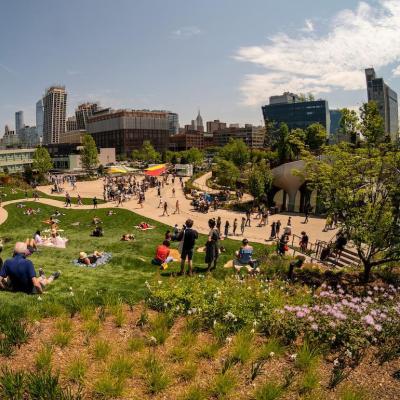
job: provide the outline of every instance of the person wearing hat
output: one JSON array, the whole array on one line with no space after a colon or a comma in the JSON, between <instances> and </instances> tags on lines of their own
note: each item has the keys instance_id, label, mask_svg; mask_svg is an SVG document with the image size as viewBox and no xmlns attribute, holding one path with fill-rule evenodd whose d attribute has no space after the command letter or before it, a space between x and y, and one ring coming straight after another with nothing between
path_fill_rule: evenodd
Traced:
<instances>
[{"instance_id":1,"label":"person wearing hat","mask_svg":"<svg viewBox=\"0 0 400 400\"><path fill-rule=\"evenodd\" d=\"M45 287L59 277L60 273L59 271L54 273L47 279L44 275L43 270L39 269L39 276L38 278L32 261L25 258L29 253L26 243L22 242L17 242L15 245L13 258L6 260L0 271L0 288L17 292L23 292L29 294L38 294L42 293Z\"/></svg>"}]
</instances>

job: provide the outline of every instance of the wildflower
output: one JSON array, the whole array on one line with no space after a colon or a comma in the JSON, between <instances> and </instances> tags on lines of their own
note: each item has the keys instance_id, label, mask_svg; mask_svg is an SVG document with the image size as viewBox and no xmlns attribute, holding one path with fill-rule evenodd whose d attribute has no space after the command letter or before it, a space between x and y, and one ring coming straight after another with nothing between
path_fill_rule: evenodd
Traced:
<instances>
[{"instance_id":1,"label":"wildflower","mask_svg":"<svg viewBox=\"0 0 400 400\"><path fill-rule=\"evenodd\" d=\"M352 353L348 348L345 353L348 358L352 358Z\"/></svg>"},{"instance_id":2,"label":"wildflower","mask_svg":"<svg viewBox=\"0 0 400 400\"><path fill-rule=\"evenodd\" d=\"M305 317L306 314L302 311L298 311L296 314L297 319L298 318L302 318Z\"/></svg>"},{"instance_id":3,"label":"wildflower","mask_svg":"<svg viewBox=\"0 0 400 400\"><path fill-rule=\"evenodd\" d=\"M381 332L382 330L382 326L379 324L375 324L374 328L375 328L376 331Z\"/></svg>"},{"instance_id":4,"label":"wildflower","mask_svg":"<svg viewBox=\"0 0 400 400\"><path fill-rule=\"evenodd\" d=\"M159 280L158 283L158 285L161 285L162 283L163 282Z\"/></svg>"},{"instance_id":5,"label":"wildflower","mask_svg":"<svg viewBox=\"0 0 400 400\"><path fill-rule=\"evenodd\" d=\"M37 299L38 301L42 301L42 297L40 296L38 296Z\"/></svg>"},{"instance_id":6,"label":"wildflower","mask_svg":"<svg viewBox=\"0 0 400 400\"><path fill-rule=\"evenodd\" d=\"M333 366L338 366L339 364L339 360L337 359L335 359L333 363L335 365Z\"/></svg>"},{"instance_id":7,"label":"wildflower","mask_svg":"<svg viewBox=\"0 0 400 400\"><path fill-rule=\"evenodd\" d=\"M369 325L374 325L375 323L375 322L372 316L368 314L369 315L367 315L363 318L364 322L368 324Z\"/></svg>"},{"instance_id":8,"label":"wildflower","mask_svg":"<svg viewBox=\"0 0 400 400\"><path fill-rule=\"evenodd\" d=\"M297 358L297 354L295 353L293 354L291 354L290 357L291 360L295 360Z\"/></svg>"},{"instance_id":9,"label":"wildflower","mask_svg":"<svg viewBox=\"0 0 400 400\"><path fill-rule=\"evenodd\" d=\"M314 323L312 324L311 325L311 329L315 331L318 331L318 324Z\"/></svg>"},{"instance_id":10,"label":"wildflower","mask_svg":"<svg viewBox=\"0 0 400 400\"><path fill-rule=\"evenodd\" d=\"M271 358L275 356L275 353L271 351L269 354L269 355Z\"/></svg>"},{"instance_id":11,"label":"wildflower","mask_svg":"<svg viewBox=\"0 0 400 400\"><path fill-rule=\"evenodd\" d=\"M152 335L149 339L149 342L152 344L157 344L157 339L153 336Z\"/></svg>"},{"instance_id":12,"label":"wildflower","mask_svg":"<svg viewBox=\"0 0 400 400\"><path fill-rule=\"evenodd\" d=\"M226 341L229 345L232 341L232 337L227 337L226 340Z\"/></svg>"}]
</instances>

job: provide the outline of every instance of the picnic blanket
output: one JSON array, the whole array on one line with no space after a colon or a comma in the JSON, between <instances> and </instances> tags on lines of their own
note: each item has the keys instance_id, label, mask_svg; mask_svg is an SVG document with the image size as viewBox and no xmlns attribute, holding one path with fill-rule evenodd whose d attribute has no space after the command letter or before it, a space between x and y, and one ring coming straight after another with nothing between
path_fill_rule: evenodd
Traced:
<instances>
[{"instance_id":1,"label":"picnic blanket","mask_svg":"<svg viewBox=\"0 0 400 400\"><path fill-rule=\"evenodd\" d=\"M139 226L135 226L135 228L143 231L155 229L155 226L150 226L147 228L143 228Z\"/></svg>"},{"instance_id":2,"label":"picnic blanket","mask_svg":"<svg viewBox=\"0 0 400 400\"><path fill-rule=\"evenodd\" d=\"M92 264L88 265L81 263L80 263L78 259L73 260L73 264L80 267L85 266L83 267L93 268L106 264L110 261L112 257L112 253L105 253L99 258L98 258L96 262Z\"/></svg>"}]
</instances>

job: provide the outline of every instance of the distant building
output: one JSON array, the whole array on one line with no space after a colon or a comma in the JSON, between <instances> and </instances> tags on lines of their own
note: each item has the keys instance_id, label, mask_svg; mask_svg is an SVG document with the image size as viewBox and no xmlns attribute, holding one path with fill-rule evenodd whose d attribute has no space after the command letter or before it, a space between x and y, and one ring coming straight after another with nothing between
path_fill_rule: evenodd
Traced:
<instances>
[{"instance_id":1,"label":"distant building","mask_svg":"<svg viewBox=\"0 0 400 400\"><path fill-rule=\"evenodd\" d=\"M399 139L398 134L399 127L398 114L398 102L397 93L390 88L384 81L383 78L377 78L374 68L369 68L365 70L367 86L368 102L375 101L378 105L379 111L384 121L385 129L385 133L391 137L392 141L396 141Z\"/></svg>"},{"instance_id":2,"label":"distant building","mask_svg":"<svg viewBox=\"0 0 400 400\"><path fill-rule=\"evenodd\" d=\"M36 102L36 126L37 132L40 138L44 137L43 136L43 130L44 116L44 112L43 99L41 99Z\"/></svg>"},{"instance_id":3,"label":"distant building","mask_svg":"<svg viewBox=\"0 0 400 400\"><path fill-rule=\"evenodd\" d=\"M25 128L20 129L18 133L19 143L23 148L34 148L41 144L40 143L41 140L39 135L38 134L36 125L31 127L27 126L23 127Z\"/></svg>"},{"instance_id":4,"label":"distant building","mask_svg":"<svg viewBox=\"0 0 400 400\"><path fill-rule=\"evenodd\" d=\"M169 112L168 113L168 123L169 127L170 135L174 135L179 133L179 127L180 129L179 121L179 117L177 113Z\"/></svg>"},{"instance_id":5,"label":"distant building","mask_svg":"<svg viewBox=\"0 0 400 400\"><path fill-rule=\"evenodd\" d=\"M97 103L84 103L79 105L75 111L75 114L77 125L76 129L70 129L73 130L86 130L87 128L88 118L94 113L99 110L99 107Z\"/></svg>"},{"instance_id":6,"label":"distant building","mask_svg":"<svg viewBox=\"0 0 400 400\"><path fill-rule=\"evenodd\" d=\"M134 110L116 110L106 109L97 112L88 118L88 133L92 135L98 147L103 148L115 147L117 155L129 155L134 149L138 149L142 146L144 141L149 141L154 146L156 150L161 152L168 149L169 138L170 134L169 125L168 112L162 111Z\"/></svg>"},{"instance_id":7,"label":"distant building","mask_svg":"<svg viewBox=\"0 0 400 400\"><path fill-rule=\"evenodd\" d=\"M340 137L339 132L340 126L340 122L342 117L342 113L341 110L336 109L338 110L330 110L330 130L329 143L331 144L335 144L339 143L343 141L349 141L350 139L351 138L345 139L347 138Z\"/></svg>"},{"instance_id":8,"label":"distant building","mask_svg":"<svg viewBox=\"0 0 400 400\"><path fill-rule=\"evenodd\" d=\"M43 98L44 113L43 140L44 144L58 143L61 134L65 133L66 123L67 93L64 86L55 86L48 88Z\"/></svg>"},{"instance_id":9,"label":"distant building","mask_svg":"<svg viewBox=\"0 0 400 400\"><path fill-rule=\"evenodd\" d=\"M19 130L25 127L24 120L24 118L23 111L17 111L15 114L15 131L17 135L19 131Z\"/></svg>"},{"instance_id":10,"label":"distant building","mask_svg":"<svg viewBox=\"0 0 400 400\"><path fill-rule=\"evenodd\" d=\"M19 137L15 133L15 131L9 129L8 125L6 125L4 134L1 140L1 147L4 148L12 148L17 147L20 143Z\"/></svg>"},{"instance_id":11,"label":"distant building","mask_svg":"<svg viewBox=\"0 0 400 400\"><path fill-rule=\"evenodd\" d=\"M216 131L224 129L228 126L227 125L225 122L221 122L220 120L216 120L212 121L207 121L206 124L207 130L206 128L207 133L213 133Z\"/></svg>"},{"instance_id":12,"label":"distant building","mask_svg":"<svg viewBox=\"0 0 400 400\"><path fill-rule=\"evenodd\" d=\"M204 132L204 129L203 120L199 110L195 121L196 125L195 127L197 131L202 132Z\"/></svg>"},{"instance_id":13,"label":"distant building","mask_svg":"<svg viewBox=\"0 0 400 400\"><path fill-rule=\"evenodd\" d=\"M74 131L78 130L78 125L77 120L75 116L71 116L73 117L68 117L66 123L66 132L73 131ZM59 137L60 138L62 135L59 136Z\"/></svg>"},{"instance_id":14,"label":"distant building","mask_svg":"<svg viewBox=\"0 0 400 400\"><path fill-rule=\"evenodd\" d=\"M214 132L213 137L213 142L215 146L224 146L229 143L230 139L241 139L245 142L248 147L253 148L264 148L265 132L265 127L254 126L250 124L246 124L245 127L231 127L220 130Z\"/></svg>"},{"instance_id":15,"label":"distant building","mask_svg":"<svg viewBox=\"0 0 400 400\"><path fill-rule=\"evenodd\" d=\"M240 128L240 124L238 123L231 123L233 124L229 124L229 128Z\"/></svg>"},{"instance_id":16,"label":"distant building","mask_svg":"<svg viewBox=\"0 0 400 400\"><path fill-rule=\"evenodd\" d=\"M59 144L80 144L82 143L82 139L85 134L87 134L87 131L83 130L75 130L71 131L68 131L61 135L59 139Z\"/></svg>"},{"instance_id":17,"label":"distant building","mask_svg":"<svg viewBox=\"0 0 400 400\"><path fill-rule=\"evenodd\" d=\"M10 150L0 150L0 170L4 170L6 169L11 173L22 172L26 166L32 165L33 161L34 149L12 149Z\"/></svg>"},{"instance_id":18,"label":"distant building","mask_svg":"<svg viewBox=\"0 0 400 400\"><path fill-rule=\"evenodd\" d=\"M299 101L296 95L289 93L285 93L281 96L272 96L270 99L270 104L262 107L262 110L266 126L270 123L274 123L278 125L281 123L286 123L290 130L298 128L305 129L310 125L316 123L323 125L326 130L328 138L330 133L330 119L329 106L327 100Z\"/></svg>"},{"instance_id":19,"label":"distant building","mask_svg":"<svg viewBox=\"0 0 400 400\"><path fill-rule=\"evenodd\" d=\"M169 150L174 151L183 151L191 149L189 148L193 148L204 149L204 140L202 132L194 131L187 131L189 132L180 133L176 135L171 136L169 140Z\"/></svg>"}]
</instances>

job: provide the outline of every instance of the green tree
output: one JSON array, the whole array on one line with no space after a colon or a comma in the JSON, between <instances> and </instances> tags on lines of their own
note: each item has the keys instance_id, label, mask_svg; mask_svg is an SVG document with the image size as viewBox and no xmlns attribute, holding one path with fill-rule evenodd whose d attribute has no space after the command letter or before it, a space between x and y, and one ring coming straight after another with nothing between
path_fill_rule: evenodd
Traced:
<instances>
[{"instance_id":1,"label":"green tree","mask_svg":"<svg viewBox=\"0 0 400 400\"><path fill-rule=\"evenodd\" d=\"M45 147L38 147L35 151L33 157L33 163L32 165L34 170L37 170L41 175L46 174L49 170L53 168L53 163L50 155L48 151Z\"/></svg>"},{"instance_id":2,"label":"green tree","mask_svg":"<svg viewBox=\"0 0 400 400\"><path fill-rule=\"evenodd\" d=\"M203 161L204 159L204 155L202 151L197 148L191 148L185 152L185 157L188 163L196 166L200 165Z\"/></svg>"},{"instance_id":3,"label":"green tree","mask_svg":"<svg viewBox=\"0 0 400 400\"><path fill-rule=\"evenodd\" d=\"M360 129L362 134L365 138L368 146L374 146L378 144L383 142L385 138L385 132L384 121L382 117L379 112L378 105L375 101L371 101L363 104L360 108Z\"/></svg>"},{"instance_id":4,"label":"green tree","mask_svg":"<svg viewBox=\"0 0 400 400\"><path fill-rule=\"evenodd\" d=\"M157 152L154 148L150 141L144 141L140 150L140 153L143 161L150 163L153 162L158 162L160 159L160 153Z\"/></svg>"},{"instance_id":5,"label":"green tree","mask_svg":"<svg viewBox=\"0 0 400 400\"><path fill-rule=\"evenodd\" d=\"M291 151L294 157L298 159L301 153L304 149L305 147L306 135L303 129L297 128L298 129L294 129L290 132L288 140L291 148Z\"/></svg>"},{"instance_id":6,"label":"green tree","mask_svg":"<svg viewBox=\"0 0 400 400\"><path fill-rule=\"evenodd\" d=\"M246 144L240 139L231 139L228 144L221 148L219 152L219 157L220 157L228 161L232 161L237 167L242 167L249 161L250 157L250 152Z\"/></svg>"},{"instance_id":7,"label":"green tree","mask_svg":"<svg viewBox=\"0 0 400 400\"><path fill-rule=\"evenodd\" d=\"M322 125L318 123L315 123L308 126L305 131L305 142L307 146L308 146L310 150L318 150L326 143L327 137L327 133L325 129Z\"/></svg>"},{"instance_id":8,"label":"green tree","mask_svg":"<svg viewBox=\"0 0 400 400\"><path fill-rule=\"evenodd\" d=\"M277 144L277 146L278 158L281 164L286 163L284 162L292 161L294 158L294 154L293 149L290 142L290 135L289 130L287 124L283 123L281 123L279 129L279 138Z\"/></svg>"},{"instance_id":9,"label":"green tree","mask_svg":"<svg viewBox=\"0 0 400 400\"><path fill-rule=\"evenodd\" d=\"M263 159L258 163L253 165L252 169L249 171L248 180L248 187L249 191L256 200L267 194L270 190L272 186L273 178L269 165L265 159Z\"/></svg>"},{"instance_id":10,"label":"green tree","mask_svg":"<svg viewBox=\"0 0 400 400\"><path fill-rule=\"evenodd\" d=\"M232 188L236 187L236 183L240 176L240 171L238 167L231 161L223 159L219 159L217 163L216 170L215 169L218 184L225 186L231 187Z\"/></svg>"},{"instance_id":11,"label":"green tree","mask_svg":"<svg viewBox=\"0 0 400 400\"><path fill-rule=\"evenodd\" d=\"M98 152L96 144L92 136L87 134L82 137L82 148L80 152L81 163L84 170L90 173L97 167L99 162L98 157Z\"/></svg>"},{"instance_id":12,"label":"green tree","mask_svg":"<svg viewBox=\"0 0 400 400\"><path fill-rule=\"evenodd\" d=\"M320 198L328 213L338 215L341 228L346 236L353 242L364 267L364 279L368 280L373 267L393 262L400 261L400 193L399 189L400 179L400 152L377 149L353 149L345 145L327 147L322 159L318 160L310 156L306 163L305 175L309 181L309 188L318 191Z\"/></svg>"},{"instance_id":13,"label":"green tree","mask_svg":"<svg viewBox=\"0 0 400 400\"><path fill-rule=\"evenodd\" d=\"M357 140L357 137L359 129L359 119L357 114L354 110L350 110L344 107L341 111L342 116L341 117L339 125L339 130L338 132L340 139L352 142L350 143L356 144Z\"/></svg>"},{"instance_id":14,"label":"green tree","mask_svg":"<svg viewBox=\"0 0 400 400\"><path fill-rule=\"evenodd\" d=\"M140 151L136 149L134 149L131 153L131 157L133 161L142 161L142 157Z\"/></svg>"}]
</instances>

